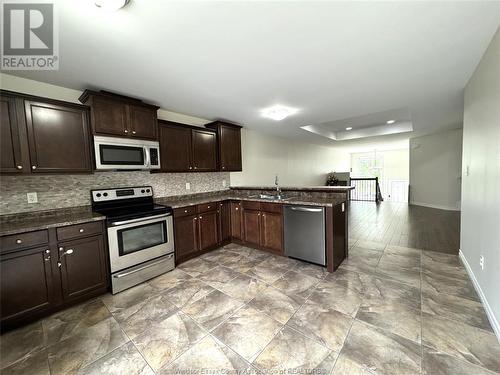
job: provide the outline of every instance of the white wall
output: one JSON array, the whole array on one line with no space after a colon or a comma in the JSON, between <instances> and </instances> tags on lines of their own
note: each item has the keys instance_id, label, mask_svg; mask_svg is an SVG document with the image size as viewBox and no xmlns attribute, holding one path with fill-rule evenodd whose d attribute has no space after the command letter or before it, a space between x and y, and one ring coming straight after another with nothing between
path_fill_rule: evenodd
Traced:
<instances>
[{"instance_id":1,"label":"white wall","mask_svg":"<svg viewBox=\"0 0 500 375\"><path fill-rule=\"evenodd\" d=\"M462 129L456 129L447 131L410 139L410 202L413 204L449 210L460 210L461 188Z\"/></svg>"},{"instance_id":2,"label":"white wall","mask_svg":"<svg viewBox=\"0 0 500 375\"><path fill-rule=\"evenodd\" d=\"M326 174L332 171L348 171L350 167L350 161L349 154L332 148L304 143L294 142L288 139L268 135L243 128L242 133L242 157L243 171L231 173L231 185L236 186L261 185L269 186L274 184L274 175L279 174L280 184L284 186L311 186L324 185L326 181Z\"/></svg>"},{"instance_id":3,"label":"white wall","mask_svg":"<svg viewBox=\"0 0 500 375\"><path fill-rule=\"evenodd\" d=\"M463 153L461 232L461 252L479 290L493 326L500 341L500 233L500 29L499 29L465 89ZM485 263L484 271L479 266L479 256L484 255Z\"/></svg>"}]
</instances>

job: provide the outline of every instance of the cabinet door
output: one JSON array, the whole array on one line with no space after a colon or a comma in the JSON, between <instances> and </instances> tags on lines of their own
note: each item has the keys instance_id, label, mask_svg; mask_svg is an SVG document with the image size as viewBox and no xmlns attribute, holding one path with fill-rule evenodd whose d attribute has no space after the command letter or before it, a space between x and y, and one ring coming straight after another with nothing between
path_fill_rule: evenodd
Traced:
<instances>
[{"instance_id":1,"label":"cabinet door","mask_svg":"<svg viewBox=\"0 0 500 375\"><path fill-rule=\"evenodd\" d=\"M0 305L2 321L19 319L50 308L54 302L53 295L53 282L49 246L27 250L19 251L7 254L1 256L0 267L0 293L2 302Z\"/></svg>"},{"instance_id":2,"label":"cabinet door","mask_svg":"<svg viewBox=\"0 0 500 375\"><path fill-rule=\"evenodd\" d=\"M60 266L63 297L64 301L74 299L86 294L98 290L106 290L108 285L107 272L106 253L103 238L101 235L60 243L58 248L59 254L59 261L58 265Z\"/></svg>"},{"instance_id":3,"label":"cabinet door","mask_svg":"<svg viewBox=\"0 0 500 375\"><path fill-rule=\"evenodd\" d=\"M219 204L219 211L218 209L219 217L219 241L221 243L230 241L231 235L231 217L230 202L223 202Z\"/></svg>"},{"instance_id":4,"label":"cabinet door","mask_svg":"<svg viewBox=\"0 0 500 375\"><path fill-rule=\"evenodd\" d=\"M159 126L159 135L161 166L161 170L165 172L185 172L191 170L191 129L172 125L162 125Z\"/></svg>"},{"instance_id":5,"label":"cabinet door","mask_svg":"<svg viewBox=\"0 0 500 375\"><path fill-rule=\"evenodd\" d=\"M128 135L127 110L127 105L121 102L102 97L95 96L92 100L92 121L94 132L97 134L121 136Z\"/></svg>"},{"instance_id":6,"label":"cabinet door","mask_svg":"<svg viewBox=\"0 0 500 375\"><path fill-rule=\"evenodd\" d=\"M215 247L218 243L218 237L219 239L218 230L218 217L216 211L201 213L198 218L199 234L199 244L200 250L204 250Z\"/></svg>"},{"instance_id":7,"label":"cabinet door","mask_svg":"<svg viewBox=\"0 0 500 375\"><path fill-rule=\"evenodd\" d=\"M221 125L220 128L219 148L220 152L220 167L222 171L242 171L241 150L241 132L239 128L230 127L230 126Z\"/></svg>"},{"instance_id":8,"label":"cabinet door","mask_svg":"<svg viewBox=\"0 0 500 375\"><path fill-rule=\"evenodd\" d=\"M198 238L197 215L191 215L187 216L179 217L174 218L175 247L176 262L179 263L193 255L198 251Z\"/></svg>"},{"instance_id":9,"label":"cabinet door","mask_svg":"<svg viewBox=\"0 0 500 375\"><path fill-rule=\"evenodd\" d=\"M131 132L131 137L154 140L157 140L157 129L158 127L156 110L149 107L129 105L129 136Z\"/></svg>"},{"instance_id":10,"label":"cabinet door","mask_svg":"<svg viewBox=\"0 0 500 375\"><path fill-rule=\"evenodd\" d=\"M27 166L22 163L20 138L19 131L19 126L21 125L18 121L16 104L16 100L14 97L1 95L0 98L0 172L9 173L23 173L26 169Z\"/></svg>"},{"instance_id":11,"label":"cabinet door","mask_svg":"<svg viewBox=\"0 0 500 375\"><path fill-rule=\"evenodd\" d=\"M283 229L282 214L274 212L261 212L261 246L270 250L278 253L282 253L283 249Z\"/></svg>"},{"instance_id":12,"label":"cabinet door","mask_svg":"<svg viewBox=\"0 0 500 375\"><path fill-rule=\"evenodd\" d=\"M216 139L216 134L215 132L200 130L192 130L192 159L193 169L197 171L216 171L217 166L216 147L217 146Z\"/></svg>"},{"instance_id":13,"label":"cabinet door","mask_svg":"<svg viewBox=\"0 0 500 375\"><path fill-rule=\"evenodd\" d=\"M80 107L64 106L40 102L25 101L25 108L32 173L38 173L71 172L80 173L84 172L91 173L92 167L89 141L90 137L87 110Z\"/></svg>"},{"instance_id":14,"label":"cabinet door","mask_svg":"<svg viewBox=\"0 0 500 375\"><path fill-rule=\"evenodd\" d=\"M248 209L243 209L243 228L244 240L245 242L259 246L260 244L260 211Z\"/></svg>"},{"instance_id":15,"label":"cabinet door","mask_svg":"<svg viewBox=\"0 0 500 375\"><path fill-rule=\"evenodd\" d=\"M242 234L242 217L241 204L238 202L231 202L230 204L231 218L230 220L231 224L231 237L236 239L241 240L243 239Z\"/></svg>"}]
</instances>

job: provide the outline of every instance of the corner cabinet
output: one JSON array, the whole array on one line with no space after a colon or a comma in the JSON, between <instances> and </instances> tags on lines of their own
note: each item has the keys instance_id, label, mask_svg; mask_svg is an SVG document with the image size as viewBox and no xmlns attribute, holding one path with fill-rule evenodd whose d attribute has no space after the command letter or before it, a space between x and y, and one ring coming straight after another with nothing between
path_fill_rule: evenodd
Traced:
<instances>
[{"instance_id":1,"label":"corner cabinet","mask_svg":"<svg viewBox=\"0 0 500 375\"><path fill-rule=\"evenodd\" d=\"M107 291L109 283L108 274L108 257L104 234L104 225L102 221L92 222L9 235L0 237L0 295L2 303L0 305L0 321L2 330L12 328L47 315L66 307L90 299Z\"/></svg>"},{"instance_id":2,"label":"corner cabinet","mask_svg":"<svg viewBox=\"0 0 500 375\"><path fill-rule=\"evenodd\" d=\"M122 137L127 137L150 140L158 140L158 134L157 111L160 107L145 103L138 99L111 93L106 91L97 91L85 90L78 100L83 103L90 106L92 129L93 134Z\"/></svg>"},{"instance_id":3,"label":"corner cabinet","mask_svg":"<svg viewBox=\"0 0 500 375\"><path fill-rule=\"evenodd\" d=\"M217 171L217 137L216 132L211 130L168 121L159 120L159 136L161 164L161 172L208 172Z\"/></svg>"},{"instance_id":4,"label":"corner cabinet","mask_svg":"<svg viewBox=\"0 0 500 375\"><path fill-rule=\"evenodd\" d=\"M207 128L215 130L217 132L218 154L218 171L242 171L241 142L241 126L221 121L217 121L206 125Z\"/></svg>"},{"instance_id":5,"label":"corner cabinet","mask_svg":"<svg viewBox=\"0 0 500 375\"><path fill-rule=\"evenodd\" d=\"M92 173L92 159L88 108L82 105L47 99L10 92L0 91L1 117L1 158L0 173L8 174L55 173Z\"/></svg>"}]
</instances>

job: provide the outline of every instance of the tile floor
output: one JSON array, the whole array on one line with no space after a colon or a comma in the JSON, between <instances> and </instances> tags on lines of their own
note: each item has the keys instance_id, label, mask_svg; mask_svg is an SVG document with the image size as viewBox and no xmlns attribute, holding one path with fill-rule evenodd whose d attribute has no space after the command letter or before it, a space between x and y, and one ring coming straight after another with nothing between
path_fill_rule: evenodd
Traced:
<instances>
[{"instance_id":1,"label":"tile floor","mask_svg":"<svg viewBox=\"0 0 500 375\"><path fill-rule=\"evenodd\" d=\"M183 264L175 270L115 296L107 295L1 336L1 374L158 374L267 373L370 374L458 374L500 374L500 347L466 272L456 256L366 241L351 240L350 258L334 274L328 274L320 267L235 245L230 245Z\"/></svg>"}]
</instances>

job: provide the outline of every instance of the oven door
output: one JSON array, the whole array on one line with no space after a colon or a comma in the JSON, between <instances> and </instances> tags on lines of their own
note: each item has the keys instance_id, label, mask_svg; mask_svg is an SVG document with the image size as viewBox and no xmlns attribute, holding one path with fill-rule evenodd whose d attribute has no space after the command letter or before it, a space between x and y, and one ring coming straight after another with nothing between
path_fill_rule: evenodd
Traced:
<instances>
[{"instance_id":1,"label":"oven door","mask_svg":"<svg viewBox=\"0 0 500 375\"><path fill-rule=\"evenodd\" d=\"M108 228L108 236L111 272L119 271L173 252L174 248L173 220L171 214L165 214L152 217L136 219L112 223Z\"/></svg>"}]
</instances>

